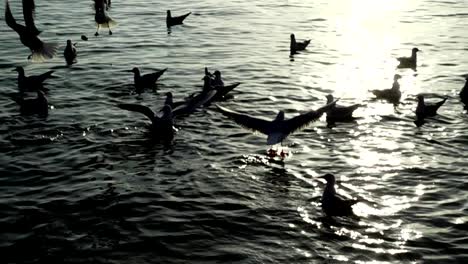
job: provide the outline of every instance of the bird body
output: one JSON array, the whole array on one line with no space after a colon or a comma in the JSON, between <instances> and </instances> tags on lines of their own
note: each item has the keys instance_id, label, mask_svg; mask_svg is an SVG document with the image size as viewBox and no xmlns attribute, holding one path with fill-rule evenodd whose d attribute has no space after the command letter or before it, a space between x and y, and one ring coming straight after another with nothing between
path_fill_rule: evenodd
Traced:
<instances>
[{"instance_id":1,"label":"bird body","mask_svg":"<svg viewBox=\"0 0 468 264\"><path fill-rule=\"evenodd\" d=\"M392 87L393 88L381 90L372 90L371 92L375 95L377 99L381 99L386 100L394 104L398 104L401 98L401 94L400 87L398 80L402 77L398 74L394 74L394 81Z\"/></svg>"},{"instance_id":2,"label":"bird body","mask_svg":"<svg viewBox=\"0 0 468 264\"><path fill-rule=\"evenodd\" d=\"M321 202L322 209L327 216L347 216L354 215L352 208L352 206L358 202L357 200L350 200L344 199L340 197L336 194L335 185L335 176L331 174L327 174L322 176L327 182L322 195Z\"/></svg>"},{"instance_id":3,"label":"bird body","mask_svg":"<svg viewBox=\"0 0 468 264\"><path fill-rule=\"evenodd\" d=\"M299 42L297 42L294 34L291 34L290 37L290 54L292 55L297 54L297 51L301 51L306 49L306 48L309 44L311 40L307 40Z\"/></svg>"},{"instance_id":4,"label":"bird body","mask_svg":"<svg viewBox=\"0 0 468 264\"><path fill-rule=\"evenodd\" d=\"M12 14L9 4L8 0L6 2L5 14L5 18L7 25L15 31L16 31L20 38L22 44L27 47L31 50L31 55L28 56L28 59L32 59L33 62L40 62L54 57L57 51L57 44L46 43L39 39L38 34L39 36L40 32L36 27L34 21L34 17L35 7L34 0L22 0L23 10L23 15L25 23L25 26L18 24Z\"/></svg>"},{"instance_id":5,"label":"bird body","mask_svg":"<svg viewBox=\"0 0 468 264\"><path fill-rule=\"evenodd\" d=\"M140 94L144 92L145 88L154 88L156 84L156 82L164 73L167 69L167 68L164 69L156 72L142 75L140 74L140 70L136 67L131 70L134 74L134 83L135 89L138 94Z\"/></svg>"},{"instance_id":6,"label":"bird body","mask_svg":"<svg viewBox=\"0 0 468 264\"><path fill-rule=\"evenodd\" d=\"M190 12L180 16L177 16L173 17L170 10L167 10L166 23L166 24L168 28L172 26L177 25L183 24L183 22L187 16L188 16L192 13Z\"/></svg>"},{"instance_id":7,"label":"bird body","mask_svg":"<svg viewBox=\"0 0 468 264\"><path fill-rule=\"evenodd\" d=\"M415 69L417 66L417 52L421 51L417 48L413 48L412 51L411 57L400 57L396 59L400 62L399 63L398 68L410 68Z\"/></svg>"},{"instance_id":8,"label":"bird body","mask_svg":"<svg viewBox=\"0 0 468 264\"><path fill-rule=\"evenodd\" d=\"M18 71L18 88L20 93L23 93L31 91L43 90L43 91L47 90L43 85L45 80L51 77L53 72L52 70L37 76L33 75L28 77L25 74L24 68L19 66L20 67L16 67L14 71Z\"/></svg>"},{"instance_id":9,"label":"bird body","mask_svg":"<svg viewBox=\"0 0 468 264\"><path fill-rule=\"evenodd\" d=\"M71 40L67 40L67 45L64 51L64 55L67 65L71 65L75 63L76 63L77 52L76 49L75 44L72 43Z\"/></svg>"},{"instance_id":10,"label":"bird body","mask_svg":"<svg viewBox=\"0 0 468 264\"><path fill-rule=\"evenodd\" d=\"M418 102L417 107L415 112L416 112L417 119L423 119L427 117L433 117L437 114L437 110L446 102L447 98L446 96L443 100L433 104L427 104L426 105L425 100L423 95L419 95L417 96Z\"/></svg>"},{"instance_id":11,"label":"bird body","mask_svg":"<svg viewBox=\"0 0 468 264\"><path fill-rule=\"evenodd\" d=\"M47 116L48 114L48 101L43 92L39 90L37 90L37 97L35 98L29 99L25 99L21 94L19 98L15 98L15 100L20 106L20 111L21 115L32 115L36 114L40 116Z\"/></svg>"},{"instance_id":12,"label":"bird body","mask_svg":"<svg viewBox=\"0 0 468 264\"><path fill-rule=\"evenodd\" d=\"M465 105L465 109L466 108L468 107L468 77L465 77L466 81L464 86L460 92L459 94L461 102Z\"/></svg>"},{"instance_id":13,"label":"bird body","mask_svg":"<svg viewBox=\"0 0 468 264\"><path fill-rule=\"evenodd\" d=\"M349 106L341 106L336 104L333 106L326 112L327 116L327 122L348 121L352 120L353 118L353 112L362 105L358 104L356 104ZM333 95L330 94L326 96L327 100L327 104L333 103L334 99Z\"/></svg>"},{"instance_id":14,"label":"bird body","mask_svg":"<svg viewBox=\"0 0 468 264\"><path fill-rule=\"evenodd\" d=\"M337 103L335 101L316 110L312 110L289 119L285 119L285 114L283 111L279 111L276 117L271 121L261 118L254 117L246 114L242 114L220 106L216 105L220 112L233 120L242 126L267 135L267 145L273 145L282 142L287 136L304 127L321 117L321 115L327 111Z\"/></svg>"}]
</instances>

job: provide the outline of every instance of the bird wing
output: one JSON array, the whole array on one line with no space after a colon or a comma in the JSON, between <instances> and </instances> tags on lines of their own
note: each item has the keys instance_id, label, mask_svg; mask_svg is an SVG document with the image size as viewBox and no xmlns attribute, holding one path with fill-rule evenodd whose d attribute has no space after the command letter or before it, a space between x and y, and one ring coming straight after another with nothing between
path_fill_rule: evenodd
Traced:
<instances>
[{"instance_id":1,"label":"bird wing","mask_svg":"<svg viewBox=\"0 0 468 264\"><path fill-rule=\"evenodd\" d=\"M37 77L37 82L42 83L47 79L51 77L53 72L55 71L52 70L50 71L49 71L38 76Z\"/></svg>"},{"instance_id":2,"label":"bird wing","mask_svg":"<svg viewBox=\"0 0 468 264\"><path fill-rule=\"evenodd\" d=\"M8 26L17 32L19 32L25 29L25 27L21 25L16 23L16 21L13 16L10 8L8 0L6 2L5 15L5 19Z\"/></svg>"},{"instance_id":3,"label":"bird wing","mask_svg":"<svg viewBox=\"0 0 468 264\"><path fill-rule=\"evenodd\" d=\"M156 82L164 73L167 69L166 67L165 69L143 76L141 77L145 77L147 76L153 80L153 82Z\"/></svg>"},{"instance_id":4,"label":"bird wing","mask_svg":"<svg viewBox=\"0 0 468 264\"><path fill-rule=\"evenodd\" d=\"M231 84L231 85L215 87L218 92L216 96L218 98L220 98L226 95L231 91L241 84L238 81L237 83Z\"/></svg>"},{"instance_id":5,"label":"bird wing","mask_svg":"<svg viewBox=\"0 0 468 264\"><path fill-rule=\"evenodd\" d=\"M26 27L29 31L37 36L40 32L36 27L34 22L35 10L35 5L34 0L22 0L23 10L23 15Z\"/></svg>"},{"instance_id":6,"label":"bird wing","mask_svg":"<svg viewBox=\"0 0 468 264\"><path fill-rule=\"evenodd\" d=\"M296 131L306 126L311 122L315 121L321 117L323 113L327 112L329 110L334 106L336 105L337 100L336 100L331 103L324 106L316 110L309 111L305 113L299 115L295 117L285 121L286 124L284 133L287 135Z\"/></svg>"},{"instance_id":7,"label":"bird wing","mask_svg":"<svg viewBox=\"0 0 468 264\"><path fill-rule=\"evenodd\" d=\"M138 112L145 115L146 116L152 121L153 121L157 118L156 117L154 113L149 107L141 105L135 104L118 104L117 106L122 109L135 112Z\"/></svg>"},{"instance_id":8,"label":"bird wing","mask_svg":"<svg viewBox=\"0 0 468 264\"><path fill-rule=\"evenodd\" d=\"M191 14L191 12L188 13L177 17L176 17L178 22L182 23L185 19L185 18Z\"/></svg>"},{"instance_id":9,"label":"bird wing","mask_svg":"<svg viewBox=\"0 0 468 264\"><path fill-rule=\"evenodd\" d=\"M207 92L203 92L191 98L187 101L180 105L174 108L173 113L174 116L190 114L191 113L197 108L203 105L208 102L216 95L216 90L212 90Z\"/></svg>"},{"instance_id":10,"label":"bird wing","mask_svg":"<svg viewBox=\"0 0 468 264\"><path fill-rule=\"evenodd\" d=\"M216 106L221 113L228 117L232 119L237 123L246 128L263 133L264 134L268 134L271 123L272 122L264 119L263 119L250 116L250 115L238 113L229 109L216 105Z\"/></svg>"}]
</instances>

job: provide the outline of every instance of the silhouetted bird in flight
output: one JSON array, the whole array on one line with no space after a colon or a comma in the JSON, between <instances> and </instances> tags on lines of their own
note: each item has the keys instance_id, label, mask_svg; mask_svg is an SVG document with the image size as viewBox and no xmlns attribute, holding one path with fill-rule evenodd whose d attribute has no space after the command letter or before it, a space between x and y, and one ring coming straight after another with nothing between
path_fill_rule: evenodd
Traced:
<instances>
[{"instance_id":1,"label":"silhouetted bird in flight","mask_svg":"<svg viewBox=\"0 0 468 264\"><path fill-rule=\"evenodd\" d=\"M77 62L76 59L77 55L76 46L75 48L76 43L72 43L71 40L67 40L67 45L64 51L64 55L67 65L71 65Z\"/></svg>"},{"instance_id":2,"label":"silhouetted bird in flight","mask_svg":"<svg viewBox=\"0 0 468 264\"><path fill-rule=\"evenodd\" d=\"M409 68L416 69L417 65L417 52L421 51L417 48L413 48L412 51L411 57L400 57L396 59L400 62L399 63L398 68Z\"/></svg>"},{"instance_id":3,"label":"silhouetted bird in flight","mask_svg":"<svg viewBox=\"0 0 468 264\"><path fill-rule=\"evenodd\" d=\"M142 75L140 74L140 70L136 67L129 71L134 73L134 84L136 93L140 94L144 92L145 88L150 88L154 89L156 85L156 81L162 76L167 69L167 68L164 69L156 72Z\"/></svg>"},{"instance_id":4,"label":"silhouetted bird in flight","mask_svg":"<svg viewBox=\"0 0 468 264\"><path fill-rule=\"evenodd\" d=\"M423 95L417 95L418 104L415 112L416 114L416 121L413 122L419 127L423 124L424 124L424 119L427 117L433 117L438 114L437 113L438 109L445 103L448 98L446 97L442 100L436 103L432 104L427 104L426 105L425 100Z\"/></svg>"},{"instance_id":5,"label":"silhouetted bird in flight","mask_svg":"<svg viewBox=\"0 0 468 264\"><path fill-rule=\"evenodd\" d=\"M95 4L94 6L95 12L95 21L97 25L97 29L95 35L96 36L98 36L100 27L104 28L108 28L109 32L109 35L112 35L111 27L116 25L117 23L107 14L106 10L108 10L109 3L110 5L110 1L102 0L94 0Z\"/></svg>"},{"instance_id":6,"label":"silhouetted bird in flight","mask_svg":"<svg viewBox=\"0 0 468 264\"><path fill-rule=\"evenodd\" d=\"M38 36L41 32L36 28L34 21L35 5L34 0L22 0L23 11L23 15L25 23L25 26L18 24L14 18L11 11L8 0L6 2L5 15L5 19L8 26L17 32L23 45L27 46L31 51L31 55L28 56L28 58L35 62L40 62L54 57L57 51L58 46L55 44L47 43L40 40Z\"/></svg>"},{"instance_id":7,"label":"silhouetted bird in flight","mask_svg":"<svg viewBox=\"0 0 468 264\"><path fill-rule=\"evenodd\" d=\"M468 109L468 77L465 77L465 82L466 80L464 87L462 89L459 94L461 101L465 106L465 109Z\"/></svg>"},{"instance_id":8,"label":"silhouetted bird in flight","mask_svg":"<svg viewBox=\"0 0 468 264\"><path fill-rule=\"evenodd\" d=\"M183 24L183 22L187 16L188 16L192 13L190 12L180 16L172 17L171 12L170 10L167 10L166 23L167 27L171 27L171 26Z\"/></svg>"},{"instance_id":9,"label":"silhouetted bird in flight","mask_svg":"<svg viewBox=\"0 0 468 264\"><path fill-rule=\"evenodd\" d=\"M320 178L326 179L326 185L323 193L321 199L321 203L322 209L327 216L350 216L354 215L352 208L352 206L358 202L357 200L353 200L345 199L340 197L336 194L335 185L335 176L331 174L326 174Z\"/></svg>"},{"instance_id":10,"label":"silhouetted bird in flight","mask_svg":"<svg viewBox=\"0 0 468 264\"><path fill-rule=\"evenodd\" d=\"M52 77L53 70L47 72L40 75L34 76L36 75L29 76L29 77L25 75L25 72L23 67L19 66L20 67L16 67L13 71L17 71L18 73L18 88L20 93L22 93L41 90L43 91L47 91L48 89L43 86L45 80L51 77Z\"/></svg>"},{"instance_id":11,"label":"silhouetted bird in flight","mask_svg":"<svg viewBox=\"0 0 468 264\"><path fill-rule=\"evenodd\" d=\"M343 106L336 104L335 104L326 112L327 118L326 116L327 123L341 122L346 121L350 121L354 119L353 114L354 111L358 108L362 106L363 105L357 104L356 104L348 106ZM327 104L331 104L335 100L333 96L333 95L330 94L326 96L327 100Z\"/></svg>"},{"instance_id":12,"label":"silhouetted bird in flight","mask_svg":"<svg viewBox=\"0 0 468 264\"><path fill-rule=\"evenodd\" d=\"M118 104L118 107L126 110L140 113L148 117L151 121L150 131L154 139L157 139L165 141L172 141L174 135L173 122L173 116L172 109L169 105L165 105L162 109L162 114L159 118L149 107L141 105L135 104Z\"/></svg>"},{"instance_id":13,"label":"silhouetted bird in flight","mask_svg":"<svg viewBox=\"0 0 468 264\"><path fill-rule=\"evenodd\" d=\"M306 48L309 44L311 40L307 40L299 42L297 42L294 34L291 34L290 37L290 55L291 55L297 54L297 51L301 51L306 49Z\"/></svg>"},{"instance_id":14,"label":"silhouetted bird in flight","mask_svg":"<svg viewBox=\"0 0 468 264\"><path fill-rule=\"evenodd\" d=\"M399 74L395 74L394 77L394 81L391 89L377 90L371 90L371 92L375 95L377 99L382 99L387 100L387 101L396 105L398 104L401 98L400 83L399 85L398 80L402 78Z\"/></svg>"},{"instance_id":15,"label":"silhouetted bird in flight","mask_svg":"<svg viewBox=\"0 0 468 264\"><path fill-rule=\"evenodd\" d=\"M19 97L13 99L19 104L20 108L20 111L21 115L32 115L36 114L40 116L44 117L48 115L48 101L44 94L41 90L37 90L37 98L27 99L20 95Z\"/></svg>"},{"instance_id":16,"label":"silhouetted bird in flight","mask_svg":"<svg viewBox=\"0 0 468 264\"><path fill-rule=\"evenodd\" d=\"M246 128L263 133L263 134L267 135L267 145L274 145L281 142L292 133L299 130L314 121L319 119L322 115L324 113L331 109L336 103L335 101L316 110L309 111L305 113L296 116L290 119L285 119L285 114L283 111L279 111L275 119L271 120L271 121L236 112L226 108L216 105L220 112L233 120L237 123Z\"/></svg>"}]
</instances>

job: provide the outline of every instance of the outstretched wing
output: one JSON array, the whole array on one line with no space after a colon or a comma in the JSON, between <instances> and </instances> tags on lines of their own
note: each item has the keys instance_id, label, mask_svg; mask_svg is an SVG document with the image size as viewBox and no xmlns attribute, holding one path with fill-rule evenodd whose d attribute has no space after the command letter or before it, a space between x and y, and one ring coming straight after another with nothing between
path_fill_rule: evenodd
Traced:
<instances>
[{"instance_id":1,"label":"outstretched wing","mask_svg":"<svg viewBox=\"0 0 468 264\"><path fill-rule=\"evenodd\" d=\"M232 119L237 123L242 126L249 129L260 132L264 134L268 134L270 129L269 129L271 125L271 121L266 120L250 116L250 115L238 113L229 109L216 105L216 106L221 113L228 117Z\"/></svg>"},{"instance_id":2,"label":"outstretched wing","mask_svg":"<svg viewBox=\"0 0 468 264\"><path fill-rule=\"evenodd\" d=\"M152 121L154 121L156 117L154 113L149 107L141 105L135 104L118 104L117 106L122 109L135 112L138 112L145 115L146 116Z\"/></svg>"},{"instance_id":3,"label":"outstretched wing","mask_svg":"<svg viewBox=\"0 0 468 264\"><path fill-rule=\"evenodd\" d=\"M34 21L35 9L35 5L34 0L22 0L23 10L23 15L25 23L27 29L36 36L40 34L40 32L36 27Z\"/></svg>"},{"instance_id":4,"label":"outstretched wing","mask_svg":"<svg viewBox=\"0 0 468 264\"><path fill-rule=\"evenodd\" d=\"M181 104L174 108L173 113L174 116L186 115L191 113L197 109L199 107L210 101L216 94L216 90L212 90L207 92L203 92L191 98L187 101L182 104Z\"/></svg>"},{"instance_id":5,"label":"outstretched wing","mask_svg":"<svg viewBox=\"0 0 468 264\"><path fill-rule=\"evenodd\" d=\"M16 21L13 16L11 12L11 11L8 0L6 1L5 14L5 19L8 26L14 30L19 33L21 31L25 29L25 27L21 25L16 23Z\"/></svg>"},{"instance_id":6,"label":"outstretched wing","mask_svg":"<svg viewBox=\"0 0 468 264\"><path fill-rule=\"evenodd\" d=\"M315 121L321 117L323 113L327 112L329 110L334 106L336 105L337 100L336 100L331 103L324 106L316 110L313 110L299 115L286 121L285 120L286 126L284 133L289 134L290 134L306 126L311 122Z\"/></svg>"}]
</instances>

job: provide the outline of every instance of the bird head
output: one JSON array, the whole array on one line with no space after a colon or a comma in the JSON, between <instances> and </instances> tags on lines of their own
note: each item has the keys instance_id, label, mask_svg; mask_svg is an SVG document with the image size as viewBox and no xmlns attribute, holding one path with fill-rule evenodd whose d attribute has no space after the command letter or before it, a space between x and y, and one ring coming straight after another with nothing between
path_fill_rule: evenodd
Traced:
<instances>
[{"instance_id":1,"label":"bird head","mask_svg":"<svg viewBox=\"0 0 468 264\"><path fill-rule=\"evenodd\" d=\"M167 10L167 16L170 17L171 17L171 11L169 10Z\"/></svg>"},{"instance_id":2,"label":"bird head","mask_svg":"<svg viewBox=\"0 0 468 264\"><path fill-rule=\"evenodd\" d=\"M412 51L412 53L416 53L420 51L418 48L413 48Z\"/></svg>"},{"instance_id":3,"label":"bird head","mask_svg":"<svg viewBox=\"0 0 468 264\"><path fill-rule=\"evenodd\" d=\"M71 40L67 40L67 46L71 46L72 44Z\"/></svg>"},{"instance_id":4,"label":"bird head","mask_svg":"<svg viewBox=\"0 0 468 264\"><path fill-rule=\"evenodd\" d=\"M402 76L398 74L395 74L394 77L394 81L396 81L402 78Z\"/></svg>"},{"instance_id":5,"label":"bird head","mask_svg":"<svg viewBox=\"0 0 468 264\"><path fill-rule=\"evenodd\" d=\"M333 174L327 173L328 174L324 174L326 175L319 177L325 179L327 183L327 184L331 184L329 183L334 184L335 182L335 176Z\"/></svg>"},{"instance_id":6,"label":"bird head","mask_svg":"<svg viewBox=\"0 0 468 264\"><path fill-rule=\"evenodd\" d=\"M221 76L221 72L217 70L214 72L214 74L216 77L220 77Z\"/></svg>"},{"instance_id":7,"label":"bird head","mask_svg":"<svg viewBox=\"0 0 468 264\"><path fill-rule=\"evenodd\" d=\"M285 117L285 115L284 111L279 111L275 119L277 121L283 121Z\"/></svg>"},{"instance_id":8,"label":"bird head","mask_svg":"<svg viewBox=\"0 0 468 264\"><path fill-rule=\"evenodd\" d=\"M295 35L293 34L291 34L290 37L291 39L295 39Z\"/></svg>"},{"instance_id":9,"label":"bird head","mask_svg":"<svg viewBox=\"0 0 468 264\"><path fill-rule=\"evenodd\" d=\"M19 73L24 73L24 68L20 66L17 67L16 66L14 70L11 71L15 71Z\"/></svg>"},{"instance_id":10,"label":"bird head","mask_svg":"<svg viewBox=\"0 0 468 264\"><path fill-rule=\"evenodd\" d=\"M333 95L329 94L327 95L326 96L327 100L327 104L329 104L333 102L334 100L334 99Z\"/></svg>"},{"instance_id":11,"label":"bird head","mask_svg":"<svg viewBox=\"0 0 468 264\"><path fill-rule=\"evenodd\" d=\"M424 96L420 94L416 96L416 97L419 103L420 102L424 102Z\"/></svg>"},{"instance_id":12,"label":"bird head","mask_svg":"<svg viewBox=\"0 0 468 264\"><path fill-rule=\"evenodd\" d=\"M139 73L139 69L136 67L135 67L130 71L134 73Z\"/></svg>"},{"instance_id":13,"label":"bird head","mask_svg":"<svg viewBox=\"0 0 468 264\"><path fill-rule=\"evenodd\" d=\"M172 98L173 96L172 92L168 92L164 95L166 95L166 97Z\"/></svg>"}]
</instances>

